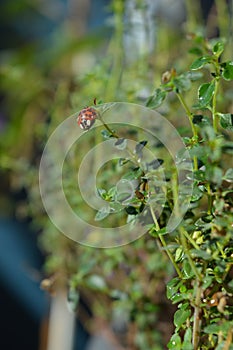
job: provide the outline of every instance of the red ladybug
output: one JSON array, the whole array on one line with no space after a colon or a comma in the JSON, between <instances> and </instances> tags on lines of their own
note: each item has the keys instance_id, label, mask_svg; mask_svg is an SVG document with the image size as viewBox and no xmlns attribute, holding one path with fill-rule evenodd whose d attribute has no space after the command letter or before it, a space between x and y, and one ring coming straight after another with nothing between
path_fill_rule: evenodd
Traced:
<instances>
[{"instance_id":1,"label":"red ladybug","mask_svg":"<svg viewBox=\"0 0 233 350\"><path fill-rule=\"evenodd\" d=\"M84 130L89 130L92 125L94 124L97 117L97 112L94 108L90 107L87 107L80 111L79 115L78 113L77 122L80 128Z\"/></svg>"}]
</instances>

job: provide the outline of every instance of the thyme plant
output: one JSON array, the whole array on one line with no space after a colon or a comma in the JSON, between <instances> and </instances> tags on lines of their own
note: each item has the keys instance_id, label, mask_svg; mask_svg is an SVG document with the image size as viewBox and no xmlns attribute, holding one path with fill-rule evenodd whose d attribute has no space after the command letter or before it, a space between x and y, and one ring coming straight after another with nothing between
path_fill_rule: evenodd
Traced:
<instances>
[{"instance_id":1,"label":"thyme plant","mask_svg":"<svg viewBox=\"0 0 233 350\"><path fill-rule=\"evenodd\" d=\"M178 227L170 234L166 228L166 222L168 215L177 199L178 191L178 183L176 171L166 180L169 188L162 213L158 218L149 199L152 195L149 189L151 179L149 175L151 171L158 172L163 162L162 158L150 163L146 170L142 154L148 140L138 141L134 150L129 149L124 138L109 126L100 113L99 118L105 129L102 133L105 138L114 138L116 147L128 149L129 158L120 159L120 166L124 167L126 163L131 162L130 170L125 178L138 179L138 184L134 197L130 199L124 209L131 219L137 217L147 207L153 221L148 227L149 234L159 241L175 269L177 275L167 283L167 296L177 307L174 317L175 330L168 344L168 348L175 350L182 349L186 350L211 349L232 349L233 309L233 286L232 282L233 248L233 215L232 206L233 180L232 155L233 143L230 135L233 129L233 114L220 108L221 102L224 98L221 92L222 85L233 80L233 61L226 61L221 58L224 51L224 42L220 40L207 40L201 36L193 35L192 39L195 45L190 51L198 56L191 65L189 71L178 73L173 69L164 73L162 77L162 83L147 100L147 106L151 108L158 108L170 94L175 95L181 105L190 125L190 132L182 138L193 162L193 189L189 208ZM113 187L107 190L99 188L99 194L105 201L119 204L117 188ZM189 89L197 96L195 105L189 106L184 95ZM96 220L103 220L111 211L102 208L96 215ZM205 69L205 74L200 73ZM181 153L176 157L182 157Z\"/></svg>"}]
</instances>

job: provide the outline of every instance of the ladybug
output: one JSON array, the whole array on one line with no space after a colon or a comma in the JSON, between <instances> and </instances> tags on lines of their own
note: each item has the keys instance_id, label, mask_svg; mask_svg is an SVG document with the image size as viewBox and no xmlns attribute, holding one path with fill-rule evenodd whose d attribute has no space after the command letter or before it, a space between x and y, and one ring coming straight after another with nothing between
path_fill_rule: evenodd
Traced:
<instances>
[{"instance_id":1,"label":"ladybug","mask_svg":"<svg viewBox=\"0 0 233 350\"><path fill-rule=\"evenodd\" d=\"M97 112L94 108L90 107L85 107L87 108L82 109L78 115L77 120L77 122L80 128L84 130L89 130L93 124L94 124L97 117Z\"/></svg>"}]
</instances>

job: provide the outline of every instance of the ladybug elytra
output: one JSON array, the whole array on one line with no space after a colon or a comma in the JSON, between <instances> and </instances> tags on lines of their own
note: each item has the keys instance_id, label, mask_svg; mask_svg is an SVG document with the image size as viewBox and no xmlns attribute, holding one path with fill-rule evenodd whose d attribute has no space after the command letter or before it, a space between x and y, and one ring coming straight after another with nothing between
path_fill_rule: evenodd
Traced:
<instances>
[{"instance_id":1,"label":"ladybug elytra","mask_svg":"<svg viewBox=\"0 0 233 350\"><path fill-rule=\"evenodd\" d=\"M78 113L77 122L81 129L85 130L89 130L92 125L94 124L97 117L97 112L94 108L90 107L87 107L80 111L79 115Z\"/></svg>"}]
</instances>

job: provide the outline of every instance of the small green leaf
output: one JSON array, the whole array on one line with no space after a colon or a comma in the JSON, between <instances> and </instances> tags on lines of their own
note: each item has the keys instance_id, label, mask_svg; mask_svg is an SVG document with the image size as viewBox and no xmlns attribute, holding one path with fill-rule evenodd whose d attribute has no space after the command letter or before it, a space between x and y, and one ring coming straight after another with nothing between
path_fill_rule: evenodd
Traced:
<instances>
[{"instance_id":1,"label":"small green leaf","mask_svg":"<svg viewBox=\"0 0 233 350\"><path fill-rule=\"evenodd\" d=\"M215 324L217 323L209 325L204 328L204 332L208 334L218 334L221 329L221 325L219 324Z\"/></svg>"},{"instance_id":2,"label":"small green leaf","mask_svg":"<svg viewBox=\"0 0 233 350\"><path fill-rule=\"evenodd\" d=\"M201 49L197 47L195 47L191 48L188 52L191 54L195 54L194 55L198 56L202 55L202 50Z\"/></svg>"},{"instance_id":3,"label":"small green leaf","mask_svg":"<svg viewBox=\"0 0 233 350\"><path fill-rule=\"evenodd\" d=\"M191 201L192 202L198 201L199 199L203 197L203 188L204 187L195 185L192 192Z\"/></svg>"},{"instance_id":4,"label":"small green leaf","mask_svg":"<svg viewBox=\"0 0 233 350\"><path fill-rule=\"evenodd\" d=\"M208 276L208 275L204 277L202 287L204 291L206 289L212 284L213 280L213 276Z\"/></svg>"},{"instance_id":5,"label":"small green leaf","mask_svg":"<svg viewBox=\"0 0 233 350\"><path fill-rule=\"evenodd\" d=\"M179 293L177 293L170 298L171 302L174 304L178 303L184 300L189 300L190 298L190 294L178 292Z\"/></svg>"},{"instance_id":6,"label":"small green leaf","mask_svg":"<svg viewBox=\"0 0 233 350\"><path fill-rule=\"evenodd\" d=\"M104 139L108 139L112 138L112 134L108 133L110 132L105 129L101 131L101 133Z\"/></svg>"},{"instance_id":7,"label":"small green leaf","mask_svg":"<svg viewBox=\"0 0 233 350\"><path fill-rule=\"evenodd\" d=\"M193 350L192 339L192 332L191 328L187 328L184 335L184 339L183 343L182 348L186 350Z\"/></svg>"},{"instance_id":8,"label":"small green leaf","mask_svg":"<svg viewBox=\"0 0 233 350\"><path fill-rule=\"evenodd\" d=\"M198 97L200 105L203 107L207 106L210 102L213 96L215 89L215 82L213 81L209 83L205 83L200 86L198 90Z\"/></svg>"},{"instance_id":9,"label":"small green leaf","mask_svg":"<svg viewBox=\"0 0 233 350\"><path fill-rule=\"evenodd\" d=\"M228 80L233 80L233 61L229 61L225 62L221 64L222 70L222 76L225 80L230 81Z\"/></svg>"},{"instance_id":10,"label":"small green leaf","mask_svg":"<svg viewBox=\"0 0 233 350\"><path fill-rule=\"evenodd\" d=\"M117 149L122 150L124 150L127 146L127 139L121 138L117 139L117 140L114 145Z\"/></svg>"},{"instance_id":11,"label":"small green leaf","mask_svg":"<svg viewBox=\"0 0 233 350\"><path fill-rule=\"evenodd\" d=\"M109 198L114 199L116 197L117 193L117 188L118 187L115 186L111 187L108 191L108 197L111 197Z\"/></svg>"},{"instance_id":12,"label":"small green leaf","mask_svg":"<svg viewBox=\"0 0 233 350\"><path fill-rule=\"evenodd\" d=\"M189 317L191 313L191 311L189 310L178 309L175 313L174 316L174 323L177 329L180 329L181 327L186 321Z\"/></svg>"},{"instance_id":13,"label":"small green leaf","mask_svg":"<svg viewBox=\"0 0 233 350\"><path fill-rule=\"evenodd\" d=\"M194 275L194 273L188 260L185 260L183 264L184 278L187 279L192 278Z\"/></svg>"},{"instance_id":14,"label":"small green leaf","mask_svg":"<svg viewBox=\"0 0 233 350\"><path fill-rule=\"evenodd\" d=\"M175 261L177 262L181 260L184 255L183 248L182 247L178 247L175 252Z\"/></svg>"},{"instance_id":15,"label":"small green leaf","mask_svg":"<svg viewBox=\"0 0 233 350\"><path fill-rule=\"evenodd\" d=\"M205 251L200 249L200 250L195 249L191 249L190 252L193 258L202 258L202 259L207 261L212 259L211 253L210 255L209 253Z\"/></svg>"},{"instance_id":16,"label":"small green leaf","mask_svg":"<svg viewBox=\"0 0 233 350\"><path fill-rule=\"evenodd\" d=\"M105 207L107 206L103 207L96 213L95 217L95 221L100 221L107 217L108 216L110 212L110 207L108 206L109 207Z\"/></svg>"},{"instance_id":17,"label":"small green leaf","mask_svg":"<svg viewBox=\"0 0 233 350\"><path fill-rule=\"evenodd\" d=\"M156 89L154 94L148 98L147 103L146 101L146 106L150 108L156 108L160 106L164 100L166 96L167 92L159 88L157 89Z\"/></svg>"},{"instance_id":18,"label":"small green leaf","mask_svg":"<svg viewBox=\"0 0 233 350\"><path fill-rule=\"evenodd\" d=\"M229 286L232 290L233 288L233 280L231 280L228 284L228 288Z\"/></svg>"},{"instance_id":19,"label":"small green leaf","mask_svg":"<svg viewBox=\"0 0 233 350\"><path fill-rule=\"evenodd\" d=\"M225 181L229 182L233 182L233 168L229 168L226 172L223 178Z\"/></svg>"},{"instance_id":20,"label":"small green leaf","mask_svg":"<svg viewBox=\"0 0 233 350\"><path fill-rule=\"evenodd\" d=\"M213 48L213 52L215 56L219 57L222 53L224 50L224 46L223 42L220 42L220 41L216 43L215 44Z\"/></svg>"},{"instance_id":21,"label":"small green leaf","mask_svg":"<svg viewBox=\"0 0 233 350\"><path fill-rule=\"evenodd\" d=\"M232 130L233 132L233 114L227 113L226 114L218 113L218 114L220 117L220 123L221 127L228 130Z\"/></svg>"},{"instance_id":22,"label":"small green leaf","mask_svg":"<svg viewBox=\"0 0 233 350\"><path fill-rule=\"evenodd\" d=\"M97 188L97 192L100 197L104 199L106 198L106 190L101 188Z\"/></svg>"},{"instance_id":23,"label":"small green leaf","mask_svg":"<svg viewBox=\"0 0 233 350\"><path fill-rule=\"evenodd\" d=\"M223 172L221 168L216 166L211 166L206 169L206 179L209 181L218 185L221 185L222 182Z\"/></svg>"},{"instance_id":24,"label":"small green leaf","mask_svg":"<svg viewBox=\"0 0 233 350\"><path fill-rule=\"evenodd\" d=\"M177 334L173 334L173 335L170 340L167 346L168 346L168 349L175 350L181 350L182 348L181 339L179 335Z\"/></svg>"},{"instance_id":25,"label":"small green leaf","mask_svg":"<svg viewBox=\"0 0 233 350\"><path fill-rule=\"evenodd\" d=\"M167 283L167 298L169 299L175 294L176 294L179 289L179 288L182 284L182 280L181 282L180 278L176 277L174 278Z\"/></svg>"},{"instance_id":26,"label":"small green leaf","mask_svg":"<svg viewBox=\"0 0 233 350\"><path fill-rule=\"evenodd\" d=\"M198 159L202 159L206 157L206 152L205 148L200 145L201 144L197 144L195 145L191 148L190 148L189 152L191 157L192 157L196 156Z\"/></svg>"},{"instance_id":27,"label":"small green leaf","mask_svg":"<svg viewBox=\"0 0 233 350\"><path fill-rule=\"evenodd\" d=\"M194 179L198 181L205 181L205 172L202 170L198 170L194 172Z\"/></svg>"},{"instance_id":28,"label":"small green leaf","mask_svg":"<svg viewBox=\"0 0 233 350\"><path fill-rule=\"evenodd\" d=\"M177 88L179 92L181 92L188 91L191 87L191 82L189 74L183 74L179 76L175 78L174 78L173 82L175 86L176 90Z\"/></svg>"},{"instance_id":29,"label":"small green leaf","mask_svg":"<svg viewBox=\"0 0 233 350\"><path fill-rule=\"evenodd\" d=\"M196 70L201 68L207 64L211 63L212 61L212 57L210 56L203 56L197 59L192 63L190 67L192 70Z\"/></svg>"},{"instance_id":30,"label":"small green leaf","mask_svg":"<svg viewBox=\"0 0 233 350\"><path fill-rule=\"evenodd\" d=\"M141 168L137 167L139 168L135 168L123 175L122 179L132 180L137 179L143 174Z\"/></svg>"},{"instance_id":31,"label":"small green leaf","mask_svg":"<svg viewBox=\"0 0 233 350\"><path fill-rule=\"evenodd\" d=\"M205 223L204 218L200 218L195 222L195 226L199 229L203 229L201 230L204 231L204 232L209 230L210 228L211 230L212 224L210 222L206 222Z\"/></svg>"},{"instance_id":32,"label":"small green leaf","mask_svg":"<svg viewBox=\"0 0 233 350\"><path fill-rule=\"evenodd\" d=\"M154 226L149 232L149 233L151 236L156 238L160 235L166 235L168 232L165 226L164 228L163 228L159 230L156 230Z\"/></svg>"}]
</instances>

